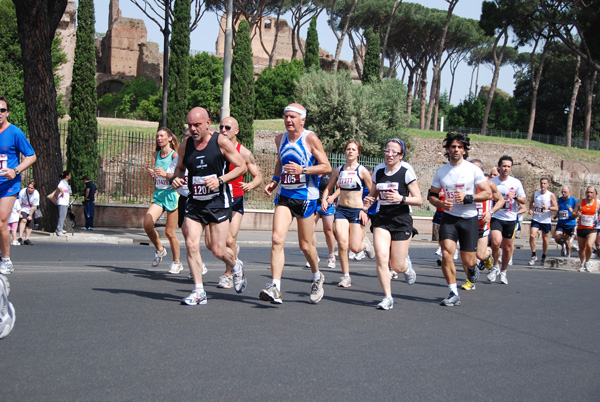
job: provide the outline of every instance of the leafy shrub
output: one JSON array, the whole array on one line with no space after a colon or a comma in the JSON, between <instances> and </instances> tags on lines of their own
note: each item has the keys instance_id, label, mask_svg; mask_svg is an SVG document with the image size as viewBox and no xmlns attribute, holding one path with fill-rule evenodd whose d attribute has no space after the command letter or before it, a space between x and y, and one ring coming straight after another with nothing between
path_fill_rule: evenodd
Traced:
<instances>
[{"instance_id":1,"label":"leafy shrub","mask_svg":"<svg viewBox=\"0 0 600 402\"><path fill-rule=\"evenodd\" d=\"M255 119L268 119L281 118L285 106L295 101L295 96L296 84L302 75L303 69L303 61L295 59L290 62L282 60L277 63L275 67L263 70L259 76L255 84L256 101L255 110Z\"/></svg>"},{"instance_id":2,"label":"leafy shrub","mask_svg":"<svg viewBox=\"0 0 600 402\"><path fill-rule=\"evenodd\" d=\"M134 79L126 81L123 87L118 93L114 94L108 93L102 96L98 102L98 106L102 114L112 116L116 111L119 116L131 119L150 119L150 116L143 115L138 109L141 102L159 94L159 88L152 78L139 76Z\"/></svg>"},{"instance_id":3,"label":"leafy shrub","mask_svg":"<svg viewBox=\"0 0 600 402\"><path fill-rule=\"evenodd\" d=\"M189 69L190 73L188 99L188 108L190 109L197 106L204 107L208 112L212 121L220 122L220 115L223 75L223 61L216 56L203 52L190 57L190 62Z\"/></svg>"},{"instance_id":4,"label":"leafy shrub","mask_svg":"<svg viewBox=\"0 0 600 402\"><path fill-rule=\"evenodd\" d=\"M342 153L347 140L354 139L361 144L362 154L367 156L380 155L386 140L393 137L400 137L405 141L408 149L412 149L410 139L405 129L406 116L405 109L406 88L400 80L387 79L378 83L363 85L353 83L348 72L343 71L331 73L320 71L312 71L303 75L300 79L296 90L297 100L308 110L306 127L316 132L328 152Z\"/></svg>"}]
</instances>

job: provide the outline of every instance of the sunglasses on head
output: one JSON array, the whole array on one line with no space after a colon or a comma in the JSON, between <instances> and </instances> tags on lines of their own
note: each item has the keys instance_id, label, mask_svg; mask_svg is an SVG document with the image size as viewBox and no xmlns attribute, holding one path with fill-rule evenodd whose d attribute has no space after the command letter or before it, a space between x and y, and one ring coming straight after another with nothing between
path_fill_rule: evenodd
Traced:
<instances>
[{"instance_id":1,"label":"sunglasses on head","mask_svg":"<svg viewBox=\"0 0 600 402\"><path fill-rule=\"evenodd\" d=\"M232 129L232 127L227 125L220 125L219 128L220 130L224 130L222 129L224 128L228 131Z\"/></svg>"},{"instance_id":2,"label":"sunglasses on head","mask_svg":"<svg viewBox=\"0 0 600 402\"><path fill-rule=\"evenodd\" d=\"M0 113L4 113L8 111L8 109L6 108L0 108Z\"/></svg>"}]
</instances>

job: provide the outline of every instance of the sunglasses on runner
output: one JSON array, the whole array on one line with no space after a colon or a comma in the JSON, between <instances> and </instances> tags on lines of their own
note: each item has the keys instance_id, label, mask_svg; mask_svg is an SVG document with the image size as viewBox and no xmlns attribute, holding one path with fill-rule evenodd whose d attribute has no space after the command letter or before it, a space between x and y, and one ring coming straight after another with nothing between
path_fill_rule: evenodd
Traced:
<instances>
[{"instance_id":1,"label":"sunglasses on runner","mask_svg":"<svg viewBox=\"0 0 600 402\"><path fill-rule=\"evenodd\" d=\"M8 111L8 109L6 108L0 108L0 113L4 113Z\"/></svg>"},{"instance_id":2,"label":"sunglasses on runner","mask_svg":"<svg viewBox=\"0 0 600 402\"><path fill-rule=\"evenodd\" d=\"M224 130L222 129L224 128L228 131L232 129L232 127L227 125L220 125L219 128L220 130Z\"/></svg>"}]
</instances>

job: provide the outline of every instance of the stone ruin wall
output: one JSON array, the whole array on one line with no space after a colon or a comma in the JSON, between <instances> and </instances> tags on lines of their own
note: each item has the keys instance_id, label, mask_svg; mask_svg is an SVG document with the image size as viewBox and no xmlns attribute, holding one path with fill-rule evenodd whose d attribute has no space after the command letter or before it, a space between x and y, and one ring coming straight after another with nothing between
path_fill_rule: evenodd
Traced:
<instances>
[{"instance_id":1,"label":"stone ruin wall","mask_svg":"<svg viewBox=\"0 0 600 402\"><path fill-rule=\"evenodd\" d=\"M277 44L275 52L274 61L283 60L289 61L292 59L293 49L292 42L293 30L285 19L280 18L277 28L279 32L277 38ZM261 44L260 36L258 26L254 26L251 35L252 40L251 44L253 56L254 70L255 78L269 65L269 57ZM276 18L270 17L265 17L260 22L263 27L262 37L264 45L268 50L272 49L275 38L276 31L275 26ZM226 17L222 16L220 23L220 28L218 37L215 45L216 55L223 60L224 56ZM322 68L330 70L333 63L334 56L325 50L319 47L319 55ZM344 60L339 60L339 69L347 70L351 71L351 75L354 80L358 80L358 75L354 69L354 65ZM302 59L302 54L299 49L295 58ZM305 41L301 39L300 41L303 48L305 48Z\"/></svg>"},{"instance_id":2,"label":"stone ruin wall","mask_svg":"<svg viewBox=\"0 0 600 402\"><path fill-rule=\"evenodd\" d=\"M156 42L147 42L147 31L143 20L123 17L119 8L119 0L111 0L109 6L109 26L106 35L102 38L95 38L97 71L98 97L110 92L118 92L122 87L125 81L140 76L151 77L159 86L162 81L163 57ZM59 68L58 74L62 77L61 85L58 89L58 94L65 95L65 104L69 107L70 88L72 80L73 59L76 42L76 13L77 7L74 0L69 0L67 7L57 31L61 37L63 50L67 56L67 62Z\"/></svg>"},{"instance_id":3,"label":"stone ruin wall","mask_svg":"<svg viewBox=\"0 0 600 402\"><path fill-rule=\"evenodd\" d=\"M61 76L60 86L57 89L57 95L64 95L64 102L68 110L70 106L70 97L71 91L72 73L74 61L75 42L76 34L76 13L77 7L74 0L69 0L65 12L62 17L58 27L57 31L61 39L61 46L66 56L67 62L59 66L56 73L57 75Z\"/></svg>"}]
</instances>

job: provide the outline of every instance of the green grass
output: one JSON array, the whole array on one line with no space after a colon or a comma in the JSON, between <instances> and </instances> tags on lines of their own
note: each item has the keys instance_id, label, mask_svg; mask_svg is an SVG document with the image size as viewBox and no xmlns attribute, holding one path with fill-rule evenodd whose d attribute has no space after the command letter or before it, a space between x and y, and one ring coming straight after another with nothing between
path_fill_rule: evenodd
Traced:
<instances>
[{"instance_id":1,"label":"green grass","mask_svg":"<svg viewBox=\"0 0 600 402\"><path fill-rule=\"evenodd\" d=\"M283 119L274 119L270 120L255 120L254 123L254 129L257 130L275 130L284 131L285 129L284 123Z\"/></svg>"}]
</instances>

